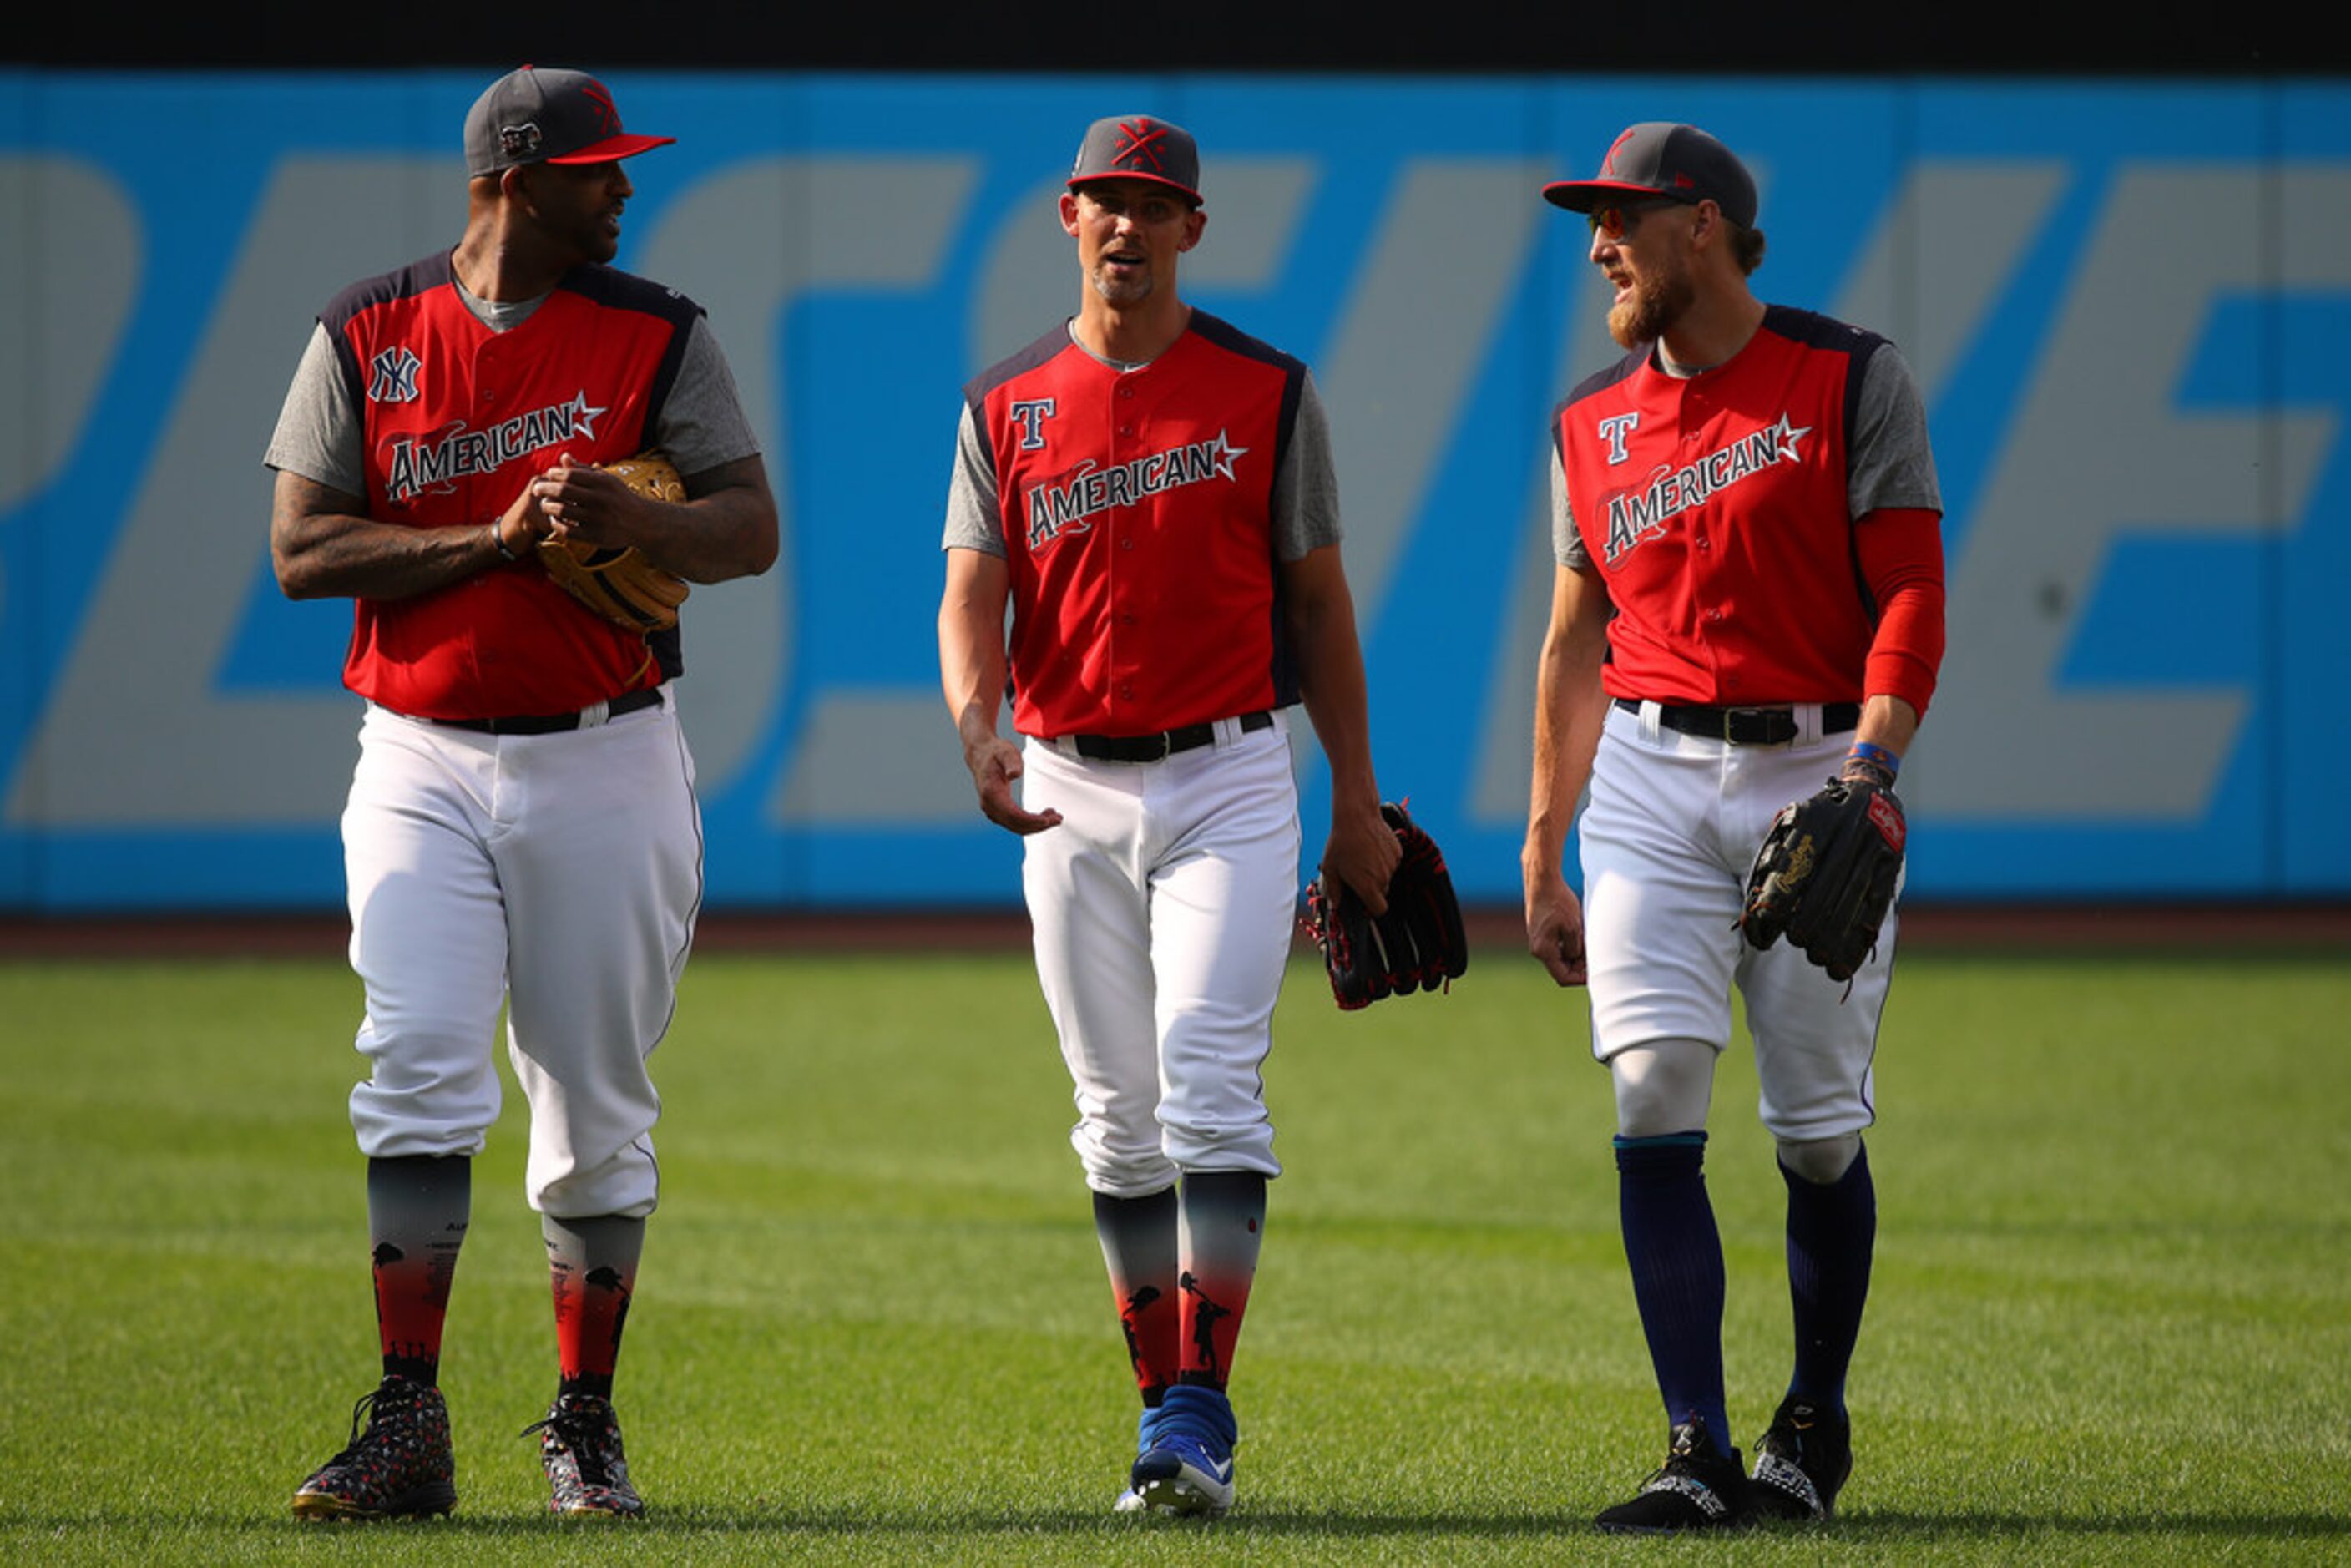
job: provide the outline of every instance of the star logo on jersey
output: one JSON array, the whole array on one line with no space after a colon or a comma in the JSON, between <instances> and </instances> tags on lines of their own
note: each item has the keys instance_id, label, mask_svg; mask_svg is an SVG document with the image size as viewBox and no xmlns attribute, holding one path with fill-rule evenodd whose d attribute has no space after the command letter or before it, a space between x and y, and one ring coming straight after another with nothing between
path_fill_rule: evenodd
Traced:
<instances>
[{"instance_id":1,"label":"star logo on jersey","mask_svg":"<svg viewBox=\"0 0 2351 1568\"><path fill-rule=\"evenodd\" d=\"M1670 519L1707 503L1749 478L1777 465L1802 461L1799 443L1813 427L1795 427L1784 413L1777 421L1679 466L1662 465L1654 469L1646 486L1615 493L1607 498L1604 559L1614 566L1644 541L1662 537Z\"/></svg>"},{"instance_id":2,"label":"star logo on jersey","mask_svg":"<svg viewBox=\"0 0 2351 1568\"><path fill-rule=\"evenodd\" d=\"M1064 534L1087 531L1097 516L1114 507L1134 506L1170 490L1217 481L1238 483L1237 463L1251 450L1234 445L1224 430L1215 436L1106 467L1089 460L1072 473L1033 486L1027 494L1029 543L1032 553L1040 552Z\"/></svg>"},{"instance_id":3,"label":"star logo on jersey","mask_svg":"<svg viewBox=\"0 0 2351 1568\"><path fill-rule=\"evenodd\" d=\"M1237 479L1235 465L1238 458L1247 455L1249 449L1231 445L1227 431L1221 431L1207 446L1212 455L1216 475L1229 481Z\"/></svg>"},{"instance_id":4,"label":"star logo on jersey","mask_svg":"<svg viewBox=\"0 0 2351 1568\"><path fill-rule=\"evenodd\" d=\"M571 428L581 439L594 439L594 420L609 410L605 407L592 407L588 405L584 392L577 394L564 411L570 422Z\"/></svg>"},{"instance_id":5,"label":"star logo on jersey","mask_svg":"<svg viewBox=\"0 0 2351 1568\"><path fill-rule=\"evenodd\" d=\"M381 403L397 403L415 401L419 394L417 376L423 361L405 346L396 346L381 351L371 360L367 396L369 401Z\"/></svg>"}]
</instances>

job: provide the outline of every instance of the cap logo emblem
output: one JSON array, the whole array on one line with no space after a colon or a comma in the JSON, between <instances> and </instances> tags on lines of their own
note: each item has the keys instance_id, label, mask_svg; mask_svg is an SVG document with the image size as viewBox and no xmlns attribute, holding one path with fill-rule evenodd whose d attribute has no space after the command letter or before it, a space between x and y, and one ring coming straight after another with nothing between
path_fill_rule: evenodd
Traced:
<instances>
[{"instance_id":1,"label":"cap logo emblem","mask_svg":"<svg viewBox=\"0 0 2351 1568\"><path fill-rule=\"evenodd\" d=\"M534 158L539 152L544 143L543 132L536 122L524 122L517 125L501 126L497 133L502 155L508 160Z\"/></svg>"},{"instance_id":2,"label":"cap logo emblem","mask_svg":"<svg viewBox=\"0 0 2351 1568\"><path fill-rule=\"evenodd\" d=\"M598 130L602 138L622 133L622 121L616 107L608 90L600 83L591 82L581 89L592 105Z\"/></svg>"},{"instance_id":3,"label":"cap logo emblem","mask_svg":"<svg viewBox=\"0 0 2351 1568\"><path fill-rule=\"evenodd\" d=\"M1635 135L1635 130L1629 128L1617 138L1604 159L1601 172L1604 177L1614 174L1616 156Z\"/></svg>"},{"instance_id":4,"label":"cap logo emblem","mask_svg":"<svg viewBox=\"0 0 2351 1568\"><path fill-rule=\"evenodd\" d=\"M1113 166L1139 168L1146 166L1154 172L1161 172L1163 166L1159 145L1166 136L1165 130L1146 119L1132 122L1121 122L1118 129L1124 140L1112 158Z\"/></svg>"}]
</instances>

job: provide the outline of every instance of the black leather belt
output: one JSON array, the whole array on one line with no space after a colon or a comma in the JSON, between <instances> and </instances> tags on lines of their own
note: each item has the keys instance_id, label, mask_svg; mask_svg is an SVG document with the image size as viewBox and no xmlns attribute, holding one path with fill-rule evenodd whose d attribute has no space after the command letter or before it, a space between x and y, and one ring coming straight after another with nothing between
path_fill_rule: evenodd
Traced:
<instances>
[{"instance_id":1,"label":"black leather belt","mask_svg":"<svg viewBox=\"0 0 2351 1568\"><path fill-rule=\"evenodd\" d=\"M1130 762L1152 762L1211 743L1215 737L1214 723L1203 723L1159 733L1132 737L1076 736L1068 737L1079 756L1089 759ZM1262 710L1241 715L1238 722L1242 732L1260 731L1272 727L1272 714Z\"/></svg>"},{"instance_id":2,"label":"black leather belt","mask_svg":"<svg viewBox=\"0 0 2351 1568\"><path fill-rule=\"evenodd\" d=\"M1784 707L1725 707L1660 704L1659 724L1677 732L1744 745L1780 745L1795 739L1800 730L1794 713ZM1855 730L1858 724L1859 704L1841 703L1822 705L1820 733L1827 735ZM1637 714L1643 705L1635 699L1617 697L1614 706Z\"/></svg>"},{"instance_id":3,"label":"black leather belt","mask_svg":"<svg viewBox=\"0 0 2351 1568\"><path fill-rule=\"evenodd\" d=\"M568 732L582 727L583 716L593 709L545 716L525 716L476 719L435 719L430 722L447 727L500 736L539 735ZM663 699L660 687L639 689L611 700L604 707L607 720L660 705Z\"/></svg>"}]
</instances>

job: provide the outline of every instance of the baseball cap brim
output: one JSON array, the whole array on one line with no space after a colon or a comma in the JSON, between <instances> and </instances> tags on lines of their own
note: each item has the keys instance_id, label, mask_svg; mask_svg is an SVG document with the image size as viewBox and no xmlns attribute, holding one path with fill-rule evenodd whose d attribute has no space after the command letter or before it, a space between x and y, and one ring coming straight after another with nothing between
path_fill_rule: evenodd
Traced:
<instances>
[{"instance_id":1,"label":"baseball cap brim","mask_svg":"<svg viewBox=\"0 0 2351 1568\"><path fill-rule=\"evenodd\" d=\"M660 146L674 144L674 137L621 134L562 155L546 158L544 162L554 164L571 165L611 162L632 156Z\"/></svg>"},{"instance_id":2,"label":"baseball cap brim","mask_svg":"<svg viewBox=\"0 0 2351 1568\"><path fill-rule=\"evenodd\" d=\"M1197 191L1176 181L1155 174L1123 170L1075 177L1067 182L1067 188L1073 192L1093 185L1123 181L1134 181L1161 186L1180 194L1196 208L1202 204L1202 199Z\"/></svg>"},{"instance_id":3,"label":"baseball cap brim","mask_svg":"<svg viewBox=\"0 0 2351 1568\"><path fill-rule=\"evenodd\" d=\"M1614 181L1561 181L1546 184L1541 191L1545 200L1570 211L1587 213L1602 202L1619 196L1656 196L1673 194L1660 187Z\"/></svg>"}]
</instances>

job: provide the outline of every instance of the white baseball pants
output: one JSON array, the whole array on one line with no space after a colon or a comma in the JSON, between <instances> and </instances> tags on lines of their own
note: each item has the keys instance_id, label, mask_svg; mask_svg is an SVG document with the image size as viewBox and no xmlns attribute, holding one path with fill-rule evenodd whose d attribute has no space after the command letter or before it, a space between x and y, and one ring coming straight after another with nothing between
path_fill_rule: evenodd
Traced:
<instances>
[{"instance_id":1,"label":"white baseball pants","mask_svg":"<svg viewBox=\"0 0 2351 1568\"><path fill-rule=\"evenodd\" d=\"M1091 1187L1113 1197L1139 1197L1166 1187L1183 1169L1244 1170L1279 1176L1260 1074L1295 918L1300 831L1286 716L1277 712L1273 727L1250 733L1221 720L1215 743L1147 764L1082 760L1033 737L1025 743L1022 800L1028 810L1059 809L1061 824L1024 839L1024 883L1040 983L1071 1076L1080 1120L1071 1134Z\"/></svg>"},{"instance_id":2,"label":"white baseball pants","mask_svg":"<svg viewBox=\"0 0 2351 1568\"><path fill-rule=\"evenodd\" d=\"M701 830L692 761L670 701L596 727L546 736L494 737L431 724L370 706L360 730L360 755L342 821L352 927L351 963L365 986L366 1013L356 1040L372 1071L350 1097L359 1147L369 1156L477 1155L501 1106L491 1048L502 1001L507 1007L507 1052L531 1111L527 1188L532 1208L560 1218L643 1217L656 1207L658 1178L650 1134L661 1109L645 1062L670 1021L702 892Z\"/></svg>"},{"instance_id":3,"label":"white baseball pants","mask_svg":"<svg viewBox=\"0 0 2351 1568\"><path fill-rule=\"evenodd\" d=\"M1808 1142L1858 1132L1874 1121L1872 1060L1894 959L1897 918L1889 909L1874 957L1846 985L1830 978L1784 938L1763 953L1747 946L1737 928L1748 873L1770 823L1783 806L1812 794L1834 775L1850 746L1851 734L1819 735L1817 708L1798 709L1804 733L1787 746L1747 746L1680 734L1658 726L1654 704L1635 714L1611 705L1594 762L1589 799L1578 826L1593 1056L1604 1061L1627 1048L1681 1038L1727 1050L1731 1033L1730 987L1742 993L1761 1084L1760 1120L1780 1139Z\"/></svg>"}]
</instances>

